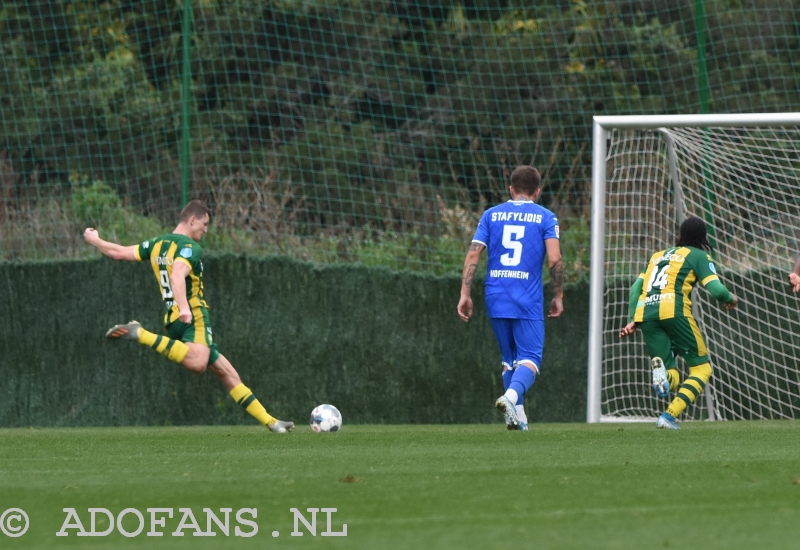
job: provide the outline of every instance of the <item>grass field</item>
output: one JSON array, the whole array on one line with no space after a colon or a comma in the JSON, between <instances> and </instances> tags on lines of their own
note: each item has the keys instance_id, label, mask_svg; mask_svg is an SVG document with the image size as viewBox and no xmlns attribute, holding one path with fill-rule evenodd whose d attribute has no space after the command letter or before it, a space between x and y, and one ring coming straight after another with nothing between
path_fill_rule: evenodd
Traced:
<instances>
[{"instance_id":1,"label":"grass field","mask_svg":"<svg viewBox=\"0 0 800 550\"><path fill-rule=\"evenodd\" d=\"M11 507L25 509L31 521L27 534L11 539L0 533L0 548L310 548L375 549L664 548L796 548L800 537L800 421L688 423L679 433L660 431L649 425L534 425L529 433L505 431L502 425L426 426L348 426L337 434L315 434L305 426L289 436L274 436L257 427L50 429L0 429L0 513ZM146 525L139 537L125 538L117 530L105 537L56 536L67 516L62 508L75 508L85 529L89 530L89 507L108 508L114 515L129 507L142 512ZM195 537L191 527L183 538L173 537L186 507L191 508L202 530L206 529L205 509L232 508L230 536ZM316 536L290 537L294 524L290 508L311 508L336 508L332 531L347 523L347 537L320 537L326 526L326 514L318 513ZM257 508L258 533L250 538L234 537L235 515L240 508ZM146 508L174 508L174 518L166 519L162 538L148 537L151 517ZM134 531L140 522L130 513L122 523L126 531ZM100 514L96 531L106 530L109 521Z\"/></svg>"}]
</instances>

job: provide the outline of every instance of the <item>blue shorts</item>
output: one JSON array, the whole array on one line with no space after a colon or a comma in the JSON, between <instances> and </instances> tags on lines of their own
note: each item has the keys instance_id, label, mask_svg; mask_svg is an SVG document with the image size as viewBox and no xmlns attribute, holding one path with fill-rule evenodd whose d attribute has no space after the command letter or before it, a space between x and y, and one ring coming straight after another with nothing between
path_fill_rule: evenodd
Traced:
<instances>
[{"instance_id":1,"label":"blue shorts","mask_svg":"<svg viewBox=\"0 0 800 550\"><path fill-rule=\"evenodd\" d=\"M545 333L545 325L544 320L490 318L490 322L497 339L501 352L503 366L510 368L516 362L527 361L533 363L538 372L541 363Z\"/></svg>"}]
</instances>

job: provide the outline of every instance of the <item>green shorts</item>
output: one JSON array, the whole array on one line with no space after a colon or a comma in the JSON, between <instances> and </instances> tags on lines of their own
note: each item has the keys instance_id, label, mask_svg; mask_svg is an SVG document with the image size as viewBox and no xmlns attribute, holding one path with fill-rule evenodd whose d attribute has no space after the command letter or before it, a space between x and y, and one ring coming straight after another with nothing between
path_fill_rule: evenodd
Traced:
<instances>
[{"instance_id":1,"label":"green shorts","mask_svg":"<svg viewBox=\"0 0 800 550\"><path fill-rule=\"evenodd\" d=\"M704 339L694 318L681 316L663 320L653 321L645 321L639 324L650 356L662 358L667 369L676 368L675 355L681 355L689 368L709 362L707 349Z\"/></svg>"},{"instance_id":2,"label":"green shorts","mask_svg":"<svg viewBox=\"0 0 800 550\"><path fill-rule=\"evenodd\" d=\"M216 345L213 340L212 330L209 321L209 314L207 309L202 307L193 307L192 312L193 318L191 324L184 323L179 320L172 321L170 320L177 317L177 306L165 315L166 330L170 338L181 341L185 343L196 343L210 347L210 354L208 364L209 366L216 362L220 355Z\"/></svg>"}]
</instances>

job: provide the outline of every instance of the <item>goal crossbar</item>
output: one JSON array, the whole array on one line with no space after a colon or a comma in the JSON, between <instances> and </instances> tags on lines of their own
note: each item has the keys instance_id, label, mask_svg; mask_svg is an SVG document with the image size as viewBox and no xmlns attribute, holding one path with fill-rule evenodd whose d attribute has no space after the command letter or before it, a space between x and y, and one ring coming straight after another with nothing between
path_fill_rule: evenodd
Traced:
<instances>
[{"instance_id":1,"label":"goal crossbar","mask_svg":"<svg viewBox=\"0 0 800 550\"><path fill-rule=\"evenodd\" d=\"M593 116L593 124L606 129L652 129L662 127L742 127L762 126L767 127L800 125L800 113L753 113L749 114L709 114L687 115L635 115L613 116Z\"/></svg>"}]
</instances>

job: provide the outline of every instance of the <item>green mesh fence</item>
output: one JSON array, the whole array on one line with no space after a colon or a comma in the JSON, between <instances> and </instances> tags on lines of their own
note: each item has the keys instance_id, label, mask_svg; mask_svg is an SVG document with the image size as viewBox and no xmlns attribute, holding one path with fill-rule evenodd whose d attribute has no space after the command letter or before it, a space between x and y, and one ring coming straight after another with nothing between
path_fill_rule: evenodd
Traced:
<instances>
[{"instance_id":1,"label":"green mesh fence","mask_svg":"<svg viewBox=\"0 0 800 550\"><path fill-rule=\"evenodd\" d=\"M534 164L544 176L543 203L560 216L566 258L573 277L579 277L587 265L591 118L595 114L680 113L713 112L792 111L800 108L797 64L800 60L800 34L796 0L720 1L656 0L515 2L511 0L264 1L194 0L191 5L166 0L110 1L4 0L0 16L0 260L82 256L95 253L80 240L85 225L99 227L103 236L128 244L170 228L186 195L207 200L214 213L208 248L218 251L289 255L318 262L350 262L438 272L459 272L465 247L484 208L505 200L509 174L517 164ZM698 57L698 38L705 27L705 52Z\"/></svg>"}]
</instances>

